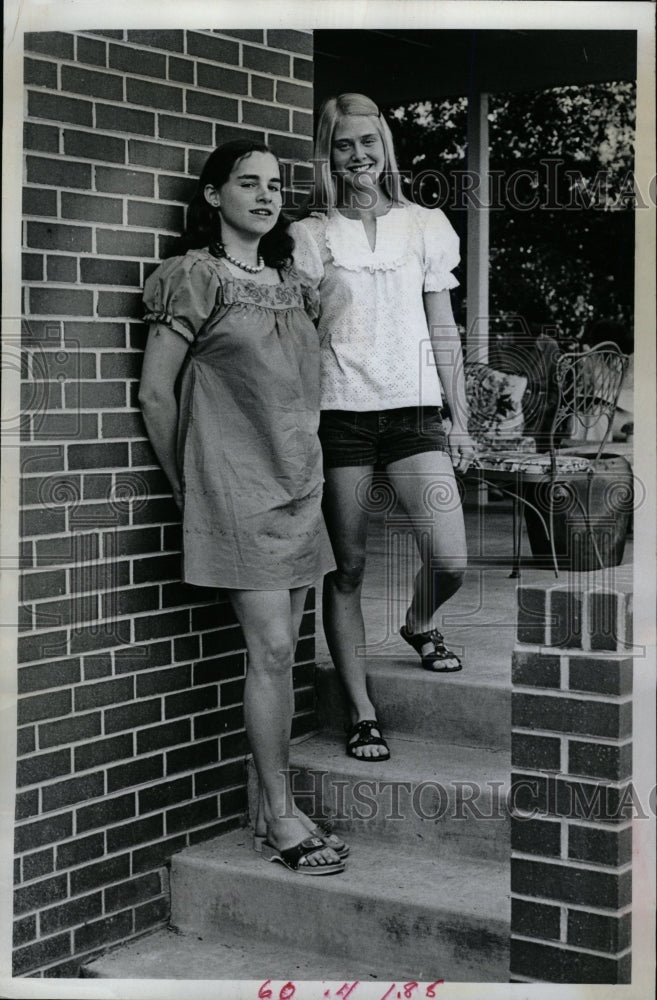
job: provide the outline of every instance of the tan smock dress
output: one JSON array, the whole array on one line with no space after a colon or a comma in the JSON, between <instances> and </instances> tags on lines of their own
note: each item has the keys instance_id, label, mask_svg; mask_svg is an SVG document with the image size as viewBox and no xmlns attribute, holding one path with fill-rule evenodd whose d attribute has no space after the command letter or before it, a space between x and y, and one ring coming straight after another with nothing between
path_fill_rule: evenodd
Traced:
<instances>
[{"instance_id":1,"label":"tan smock dress","mask_svg":"<svg viewBox=\"0 0 657 1000\"><path fill-rule=\"evenodd\" d=\"M145 320L165 324L191 344L181 372L177 447L183 494L183 580L196 585L249 590L280 590L311 584L333 565L321 512L322 462L317 432L319 416L319 338L308 313L314 310L314 292L302 286L294 270L281 271L281 284L263 285L247 277L237 279L224 263L204 250L194 250L162 263L145 283Z\"/></svg>"}]
</instances>

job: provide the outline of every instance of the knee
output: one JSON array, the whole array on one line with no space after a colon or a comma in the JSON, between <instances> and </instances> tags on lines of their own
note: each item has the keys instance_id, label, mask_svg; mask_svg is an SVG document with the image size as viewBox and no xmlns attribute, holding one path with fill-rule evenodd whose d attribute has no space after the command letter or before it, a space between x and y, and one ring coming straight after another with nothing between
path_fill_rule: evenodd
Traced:
<instances>
[{"instance_id":1,"label":"knee","mask_svg":"<svg viewBox=\"0 0 657 1000\"><path fill-rule=\"evenodd\" d=\"M455 592L461 588L464 582L466 567L464 566L457 567L453 567L447 570L448 577L453 587Z\"/></svg>"},{"instance_id":2,"label":"knee","mask_svg":"<svg viewBox=\"0 0 657 1000\"><path fill-rule=\"evenodd\" d=\"M292 640L288 635L273 633L265 637L261 637L253 650L249 650L249 666L253 670L271 675L287 674L291 671L294 659L294 650Z\"/></svg>"},{"instance_id":3,"label":"knee","mask_svg":"<svg viewBox=\"0 0 657 1000\"><path fill-rule=\"evenodd\" d=\"M437 583L440 589L448 590L450 594L456 593L462 586L464 582L466 568L465 564L458 563L445 566L438 566L435 571Z\"/></svg>"},{"instance_id":4,"label":"knee","mask_svg":"<svg viewBox=\"0 0 657 1000\"><path fill-rule=\"evenodd\" d=\"M348 594L353 593L359 589L362 584L365 570L365 555L359 555L339 565L335 571L331 574L332 581L337 590L343 594Z\"/></svg>"}]
</instances>

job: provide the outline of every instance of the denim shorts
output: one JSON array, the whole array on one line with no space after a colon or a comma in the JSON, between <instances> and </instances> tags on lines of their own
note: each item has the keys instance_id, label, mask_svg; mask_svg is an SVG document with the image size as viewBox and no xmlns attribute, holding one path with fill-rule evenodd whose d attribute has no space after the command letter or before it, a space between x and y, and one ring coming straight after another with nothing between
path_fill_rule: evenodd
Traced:
<instances>
[{"instance_id":1,"label":"denim shorts","mask_svg":"<svg viewBox=\"0 0 657 1000\"><path fill-rule=\"evenodd\" d=\"M417 454L434 451L449 452L447 438L439 407L406 407L377 411L325 410L321 412L319 435L323 451L324 468L354 466L376 466L385 468L392 463Z\"/></svg>"}]
</instances>

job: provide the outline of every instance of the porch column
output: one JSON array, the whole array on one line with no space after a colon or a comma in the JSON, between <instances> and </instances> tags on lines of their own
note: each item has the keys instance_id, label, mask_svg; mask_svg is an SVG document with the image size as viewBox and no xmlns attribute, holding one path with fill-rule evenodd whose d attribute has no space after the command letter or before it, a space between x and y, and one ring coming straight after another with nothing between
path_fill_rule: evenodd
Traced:
<instances>
[{"instance_id":1,"label":"porch column","mask_svg":"<svg viewBox=\"0 0 657 1000\"><path fill-rule=\"evenodd\" d=\"M468 155L467 159L468 171L477 179L471 190L467 211L467 361L487 362L488 358L489 316L489 166L488 93L474 92L468 97Z\"/></svg>"}]
</instances>

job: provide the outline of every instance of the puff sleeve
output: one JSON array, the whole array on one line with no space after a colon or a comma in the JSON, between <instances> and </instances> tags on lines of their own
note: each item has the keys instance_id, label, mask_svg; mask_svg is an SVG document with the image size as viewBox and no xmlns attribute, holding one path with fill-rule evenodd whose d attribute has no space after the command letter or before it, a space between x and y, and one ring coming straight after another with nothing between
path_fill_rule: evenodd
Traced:
<instances>
[{"instance_id":1,"label":"puff sleeve","mask_svg":"<svg viewBox=\"0 0 657 1000\"><path fill-rule=\"evenodd\" d=\"M319 285L324 273L324 268L318 245L313 235L314 227L313 223L317 220L311 218L291 223L288 231L294 240L293 261L293 269L302 285L307 312L314 320L318 317L320 309L319 305Z\"/></svg>"},{"instance_id":2,"label":"puff sleeve","mask_svg":"<svg viewBox=\"0 0 657 1000\"><path fill-rule=\"evenodd\" d=\"M458 287L459 281L451 272L459 263L460 259L458 235L441 209L422 209L422 221L424 237L424 292L435 292Z\"/></svg>"},{"instance_id":3,"label":"puff sleeve","mask_svg":"<svg viewBox=\"0 0 657 1000\"><path fill-rule=\"evenodd\" d=\"M145 322L163 323L190 343L194 341L199 331L221 302L221 282L216 272L194 253L189 253L183 257L172 258L162 263L148 278L144 287L143 299L145 310Z\"/></svg>"}]
</instances>

